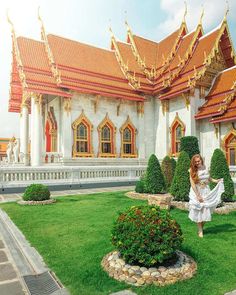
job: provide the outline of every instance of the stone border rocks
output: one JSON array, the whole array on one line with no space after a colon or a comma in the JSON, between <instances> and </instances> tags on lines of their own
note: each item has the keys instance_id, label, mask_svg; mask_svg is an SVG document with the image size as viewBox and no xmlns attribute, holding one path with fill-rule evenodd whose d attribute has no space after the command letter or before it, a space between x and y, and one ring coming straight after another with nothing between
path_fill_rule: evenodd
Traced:
<instances>
[{"instance_id":1,"label":"stone border rocks","mask_svg":"<svg viewBox=\"0 0 236 295\"><path fill-rule=\"evenodd\" d=\"M228 214L233 211L236 211L236 202L225 202L224 201L223 206L216 208L214 212L217 214ZM138 193L131 191L133 192L127 192L125 195L130 198L135 199L144 200L148 200L149 196L152 196L148 194ZM178 209L188 211L189 209L189 204L188 202L180 201L173 201L172 199L171 203L171 207L178 208Z\"/></svg>"},{"instance_id":2,"label":"stone border rocks","mask_svg":"<svg viewBox=\"0 0 236 295\"><path fill-rule=\"evenodd\" d=\"M175 283L179 281L192 278L195 273L197 269L197 265L195 261L190 257L184 253L180 251L176 251L178 258L177 262L173 266L163 267L165 266L147 268L145 267L133 266L125 263L125 262L121 257L119 251L113 251L106 255L103 259L101 263L102 267L110 276L119 281L122 281L135 286L141 286L149 284L153 284L158 286L162 286Z\"/></svg>"},{"instance_id":3,"label":"stone border rocks","mask_svg":"<svg viewBox=\"0 0 236 295\"><path fill-rule=\"evenodd\" d=\"M236 211L236 202L223 202L223 206L219 207L215 209L214 213L219 214L228 214L233 211ZM171 204L171 206L177 208L181 210L188 210L189 208L189 203L187 202L176 201L172 201Z\"/></svg>"},{"instance_id":4,"label":"stone border rocks","mask_svg":"<svg viewBox=\"0 0 236 295\"><path fill-rule=\"evenodd\" d=\"M26 201L22 200L17 202L18 204L23 205L47 205L55 203L57 201L54 199L48 199L50 200L36 201Z\"/></svg>"},{"instance_id":5,"label":"stone border rocks","mask_svg":"<svg viewBox=\"0 0 236 295\"><path fill-rule=\"evenodd\" d=\"M127 197L135 199L148 200L148 204L151 205L156 205L160 207L161 209L165 209L169 210L170 208L172 196L168 193L164 194L151 194L141 193L131 192L127 192L126 195Z\"/></svg>"}]
</instances>

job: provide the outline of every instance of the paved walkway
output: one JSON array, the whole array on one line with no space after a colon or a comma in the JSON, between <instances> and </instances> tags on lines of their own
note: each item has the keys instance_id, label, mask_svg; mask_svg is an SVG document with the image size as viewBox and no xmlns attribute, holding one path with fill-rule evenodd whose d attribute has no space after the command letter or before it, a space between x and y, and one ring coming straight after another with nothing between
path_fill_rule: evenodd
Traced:
<instances>
[{"instance_id":1,"label":"paved walkway","mask_svg":"<svg viewBox=\"0 0 236 295\"><path fill-rule=\"evenodd\" d=\"M2 236L0 236L0 294L3 295L21 295L28 294L25 288L23 283L19 272L13 259L7 246L4 242Z\"/></svg>"}]
</instances>

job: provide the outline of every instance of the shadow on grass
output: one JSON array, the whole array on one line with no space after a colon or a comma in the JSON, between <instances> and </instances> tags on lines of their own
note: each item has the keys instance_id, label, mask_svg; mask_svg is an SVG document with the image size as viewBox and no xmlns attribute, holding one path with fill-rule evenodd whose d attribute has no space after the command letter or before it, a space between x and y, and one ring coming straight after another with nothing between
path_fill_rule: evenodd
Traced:
<instances>
[{"instance_id":1,"label":"shadow on grass","mask_svg":"<svg viewBox=\"0 0 236 295\"><path fill-rule=\"evenodd\" d=\"M215 225L215 226L204 229L204 234L216 234L222 232L236 232L236 226L233 224L228 223L226 224Z\"/></svg>"}]
</instances>

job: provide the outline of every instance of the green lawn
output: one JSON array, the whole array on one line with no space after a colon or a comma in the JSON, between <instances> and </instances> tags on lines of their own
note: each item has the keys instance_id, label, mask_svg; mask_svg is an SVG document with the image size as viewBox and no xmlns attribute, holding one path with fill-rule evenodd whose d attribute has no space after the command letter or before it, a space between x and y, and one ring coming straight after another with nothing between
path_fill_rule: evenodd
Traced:
<instances>
[{"instance_id":1,"label":"green lawn","mask_svg":"<svg viewBox=\"0 0 236 295\"><path fill-rule=\"evenodd\" d=\"M65 286L74 294L83 295L107 295L112 292L129 289L139 294L149 295L153 294L190 295L219 295L236 288L236 212L224 216L214 215L212 222L206 225L205 235L204 239L198 239L196 232L196 226L187 218L187 212L176 210L170 211L181 225L185 238L182 249L196 260L198 264L198 271L196 276L192 279L165 287L148 286L139 288L120 283L110 278L101 268L100 263L104 255L113 249L110 240L110 233L113 222L117 215L117 211L123 210L130 206L140 204L144 202L127 198L120 192L98 194L62 197L58 199L56 204L48 206L23 206L13 203L4 204L0 206L5 210L31 243L41 254L48 265L57 275Z\"/></svg>"}]
</instances>

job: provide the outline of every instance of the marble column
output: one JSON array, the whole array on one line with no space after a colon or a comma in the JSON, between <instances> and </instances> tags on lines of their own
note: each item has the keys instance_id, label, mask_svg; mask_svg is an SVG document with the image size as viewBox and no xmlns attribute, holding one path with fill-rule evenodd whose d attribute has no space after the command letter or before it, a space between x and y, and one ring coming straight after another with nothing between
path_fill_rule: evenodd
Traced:
<instances>
[{"instance_id":1,"label":"marble column","mask_svg":"<svg viewBox=\"0 0 236 295\"><path fill-rule=\"evenodd\" d=\"M20 133L20 152L24 154L24 163L25 165L29 165L29 148L28 150L29 142L29 113L28 106L27 104L23 104L21 110L21 114Z\"/></svg>"},{"instance_id":2,"label":"marble column","mask_svg":"<svg viewBox=\"0 0 236 295\"><path fill-rule=\"evenodd\" d=\"M43 134L42 113L42 106L39 95L35 95L31 97L31 166L41 166L42 164L42 139Z\"/></svg>"}]
</instances>

